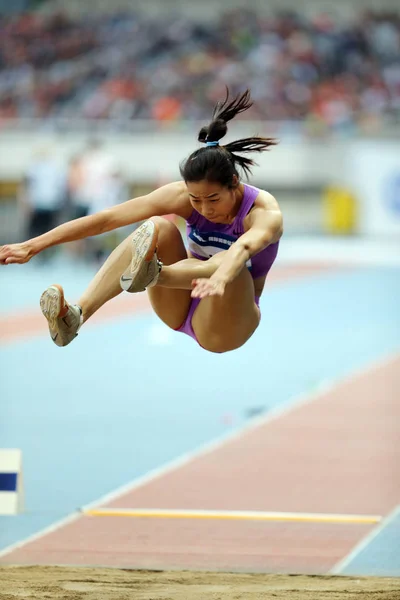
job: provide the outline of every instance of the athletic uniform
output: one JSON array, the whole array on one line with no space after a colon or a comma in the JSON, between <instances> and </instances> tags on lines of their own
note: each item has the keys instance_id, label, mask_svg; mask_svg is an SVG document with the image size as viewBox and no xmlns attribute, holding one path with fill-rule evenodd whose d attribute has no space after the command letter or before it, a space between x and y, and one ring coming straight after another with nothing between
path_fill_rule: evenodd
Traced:
<instances>
[{"instance_id":1,"label":"athletic uniform","mask_svg":"<svg viewBox=\"0 0 400 600\"><path fill-rule=\"evenodd\" d=\"M261 190L244 183L244 195L239 211L234 220L231 224L219 224L213 223L194 210L186 222L186 227L188 242L188 248L192 256L201 260L207 260L219 252L226 250L244 233L244 226L243 221L253 206L255 201ZM279 242L269 246L247 261L247 267L253 279L267 275L277 255ZM193 297L185 321L177 331L183 332L198 341L192 326L192 317L201 299ZM259 297L255 297L255 302L259 307Z\"/></svg>"}]
</instances>

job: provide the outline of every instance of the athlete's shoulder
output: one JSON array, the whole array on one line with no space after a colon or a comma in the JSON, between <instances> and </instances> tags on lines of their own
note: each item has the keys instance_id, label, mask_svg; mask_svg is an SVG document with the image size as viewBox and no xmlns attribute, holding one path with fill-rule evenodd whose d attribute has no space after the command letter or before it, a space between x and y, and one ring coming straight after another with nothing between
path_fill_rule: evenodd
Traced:
<instances>
[{"instance_id":1,"label":"athlete's shoulder","mask_svg":"<svg viewBox=\"0 0 400 600\"><path fill-rule=\"evenodd\" d=\"M275 197L265 190L257 188L259 193L255 199L252 207L244 219L244 227L245 231L249 230L252 227L266 221L264 220L272 221L276 226L277 230L282 228L283 219L281 210Z\"/></svg>"},{"instance_id":2,"label":"athlete's shoulder","mask_svg":"<svg viewBox=\"0 0 400 600\"><path fill-rule=\"evenodd\" d=\"M258 188L254 188L258 190L258 194L255 199L254 204L254 208L261 208L267 210L274 210L272 211L280 210L279 204L276 198L269 192L265 190Z\"/></svg>"},{"instance_id":3,"label":"athlete's shoulder","mask_svg":"<svg viewBox=\"0 0 400 600\"><path fill-rule=\"evenodd\" d=\"M176 214L187 220L192 213L193 209L191 205L189 196L186 184L184 181L177 181L172 184L175 190L177 201Z\"/></svg>"},{"instance_id":4,"label":"athlete's shoulder","mask_svg":"<svg viewBox=\"0 0 400 600\"><path fill-rule=\"evenodd\" d=\"M174 197L180 199L188 198L187 188L185 182L181 181L177 181L171 182L158 187L155 191L160 191L164 193Z\"/></svg>"},{"instance_id":5,"label":"athlete's shoulder","mask_svg":"<svg viewBox=\"0 0 400 600\"><path fill-rule=\"evenodd\" d=\"M176 181L164 185L158 188L151 193L152 196L156 196L162 198L164 202L166 202L171 209L171 211L179 216L186 218L186 216L192 211L186 185L184 181Z\"/></svg>"}]
</instances>

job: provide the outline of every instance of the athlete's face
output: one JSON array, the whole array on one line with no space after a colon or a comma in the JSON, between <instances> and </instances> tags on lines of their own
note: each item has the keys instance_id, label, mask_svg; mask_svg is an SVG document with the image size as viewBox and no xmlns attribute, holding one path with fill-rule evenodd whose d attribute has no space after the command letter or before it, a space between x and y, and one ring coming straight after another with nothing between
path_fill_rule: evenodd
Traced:
<instances>
[{"instance_id":1,"label":"athlete's face","mask_svg":"<svg viewBox=\"0 0 400 600\"><path fill-rule=\"evenodd\" d=\"M191 204L195 210L207 219L216 223L229 223L236 214L238 195L237 178L233 181L234 187L230 188L222 186L218 183L203 180L198 182L186 182L187 187Z\"/></svg>"}]
</instances>

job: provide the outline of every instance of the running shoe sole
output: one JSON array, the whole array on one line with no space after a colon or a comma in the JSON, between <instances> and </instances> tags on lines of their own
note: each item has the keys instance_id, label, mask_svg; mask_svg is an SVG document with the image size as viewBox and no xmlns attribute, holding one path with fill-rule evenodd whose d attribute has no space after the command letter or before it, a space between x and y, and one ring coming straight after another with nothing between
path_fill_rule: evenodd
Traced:
<instances>
[{"instance_id":1,"label":"running shoe sole","mask_svg":"<svg viewBox=\"0 0 400 600\"><path fill-rule=\"evenodd\" d=\"M56 329L57 325L57 318L59 318L61 312L65 305L63 288L57 284L53 284L44 291L40 299L40 306L42 313L47 320L50 328L52 330Z\"/></svg>"},{"instance_id":2,"label":"running shoe sole","mask_svg":"<svg viewBox=\"0 0 400 600\"><path fill-rule=\"evenodd\" d=\"M129 292L131 289L135 281L135 277L142 267L143 263L151 261L157 248L159 228L156 222L150 220L153 226L153 229L150 234L151 238L150 245L144 255L143 253L146 248L143 238L149 235L148 230L149 224L148 220L138 228L133 234L131 242L132 244L132 259L130 265L120 277L120 285L123 290ZM138 252L138 246L141 251L142 252Z\"/></svg>"}]
</instances>

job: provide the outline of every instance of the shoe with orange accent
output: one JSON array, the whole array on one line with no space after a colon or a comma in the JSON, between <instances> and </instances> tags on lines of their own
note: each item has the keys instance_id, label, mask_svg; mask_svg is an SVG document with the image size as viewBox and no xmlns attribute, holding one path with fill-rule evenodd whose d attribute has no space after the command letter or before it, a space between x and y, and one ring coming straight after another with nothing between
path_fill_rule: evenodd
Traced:
<instances>
[{"instance_id":1,"label":"shoe with orange accent","mask_svg":"<svg viewBox=\"0 0 400 600\"><path fill-rule=\"evenodd\" d=\"M54 343L58 346L62 347L68 345L77 335L83 321L81 308L77 305L69 305L64 298L63 288L59 284L55 284L48 287L43 293L40 299L40 306L43 314L47 320L51 337Z\"/></svg>"},{"instance_id":2,"label":"shoe with orange accent","mask_svg":"<svg viewBox=\"0 0 400 600\"><path fill-rule=\"evenodd\" d=\"M120 282L121 288L125 291L133 293L144 291L146 288L154 286L157 282L161 270L163 265L157 256L158 226L153 220L147 220L139 227L135 231L132 236L132 259L130 265L120 277Z\"/></svg>"}]
</instances>

